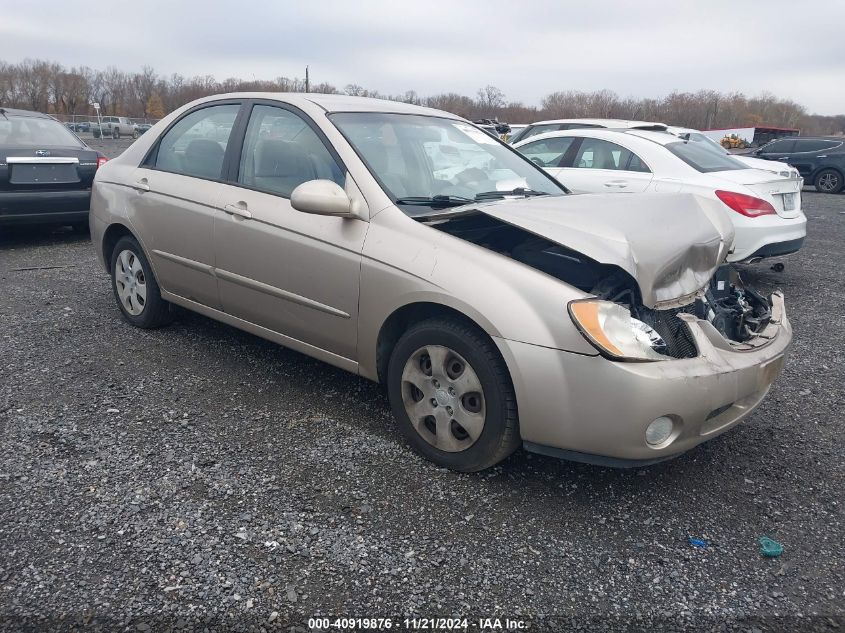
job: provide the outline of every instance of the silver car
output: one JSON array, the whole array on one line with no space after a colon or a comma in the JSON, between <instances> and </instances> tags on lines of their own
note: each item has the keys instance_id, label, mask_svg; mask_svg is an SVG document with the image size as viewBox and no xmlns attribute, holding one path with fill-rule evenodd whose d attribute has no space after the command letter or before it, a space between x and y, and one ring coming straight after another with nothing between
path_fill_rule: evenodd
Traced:
<instances>
[{"instance_id":1,"label":"silver car","mask_svg":"<svg viewBox=\"0 0 845 633\"><path fill-rule=\"evenodd\" d=\"M760 403L781 370L792 336L780 293L764 299L722 264L734 240L731 224L718 202L685 194L575 195L511 148L455 115L412 105L336 95L244 93L204 98L172 113L96 174L90 218L92 237L124 318L136 327L153 328L169 322L172 304L190 309L384 384L399 428L418 451L437 464L466 472L492 467L521 445L534 452L611 465L645 464L673 457L733 427Z\"/></svg>"}]
</instances>

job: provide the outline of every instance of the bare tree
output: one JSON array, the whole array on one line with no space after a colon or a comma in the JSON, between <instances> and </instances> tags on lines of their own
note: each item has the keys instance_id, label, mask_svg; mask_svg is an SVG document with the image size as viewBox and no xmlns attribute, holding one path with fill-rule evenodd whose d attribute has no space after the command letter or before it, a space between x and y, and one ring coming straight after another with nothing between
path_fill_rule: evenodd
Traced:
<instances>
[{"instance_id":1,"label":"bare tree","mask_svg":"<svg viewBox=\"0 0 845 633\"><path fill-rule=\"evenodd\" d=\"M143 113L144 118L147 118L148 114L147 106L152 96L155 92L158 80L157 76L153 68L148 66L144 66L141 72L131 76L130 85L133 93Z\"/></svg>"},{"instance_id":2,"label":"bare tree","mask_svg":"<svg viewBox=\"0 0 845 633\"><path fill-rule=\"evenodd\" d=\"M48 63L41 61L26 59L18 65L17 75L19 83L19 90L26 104L30 109L38 111L46 111L48 107L48 86L49 78Z\"/></svg>"},{"instance_id":3,"label":"bare tree","mask_svg":"<svg viewBox=\"0 0 845 633\"><path fill-rule=\"evenodd\" d=\"M489 85L477 90L478 104L481 109L492 113L505 105L505 96L503 92L493 85Z\"/></svg>"}]
</instances>

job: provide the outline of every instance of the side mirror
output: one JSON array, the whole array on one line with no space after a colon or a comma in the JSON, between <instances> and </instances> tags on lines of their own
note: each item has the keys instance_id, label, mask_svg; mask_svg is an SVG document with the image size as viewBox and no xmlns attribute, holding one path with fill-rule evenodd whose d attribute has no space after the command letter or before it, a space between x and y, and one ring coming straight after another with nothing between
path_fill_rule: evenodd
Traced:
<instances>
[{"instance_id":1,"label":"side mirror","mask_svg":"<svg viewBox=\"0 0 845 633\"><path fill-rule=\"evenodd\" d=\"M358 217L352 208L352 202L342 187L330 180L311 180L301 184L294 189L291 195L290 202L292 207L300 212L337 217Z\"/></svg>"}]
</instances>

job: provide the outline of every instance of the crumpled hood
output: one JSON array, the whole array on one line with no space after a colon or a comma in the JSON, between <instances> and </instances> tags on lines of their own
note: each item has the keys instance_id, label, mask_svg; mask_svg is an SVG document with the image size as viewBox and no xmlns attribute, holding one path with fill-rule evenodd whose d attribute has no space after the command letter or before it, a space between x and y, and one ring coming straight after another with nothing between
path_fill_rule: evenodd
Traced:
<instances>
[{"instance_id":1,"label":"crumpled hood","mask_svg":"<svg viewBox=\"0 0 845 633\"><path fill-rule=\"evenodd\" d=\"M719 201L691 194L595 194L511 199L475 206L478 211L574 250L601 263L619 266L638 282L644 306L656 308L682 304L706 285L727 256L734 239L734 227Z\"/></svg>"}]
</instances>

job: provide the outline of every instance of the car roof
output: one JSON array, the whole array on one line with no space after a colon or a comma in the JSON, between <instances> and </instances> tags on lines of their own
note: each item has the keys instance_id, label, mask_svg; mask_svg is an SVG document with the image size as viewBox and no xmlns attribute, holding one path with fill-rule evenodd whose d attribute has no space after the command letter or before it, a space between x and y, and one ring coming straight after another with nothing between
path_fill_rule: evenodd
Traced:
<instances>
[{"instance_id":1,"label":"car roof","mask_svg":"<svg viewBox=\"0 0 845 633\"><path fill-rule=\"evenodd\" d=\"M580 128L576 129L554 131L532 136L515 144L515 148L540 140L558 137L594 137L611 141L619 135L634 136L663 145L679 141L678 137L666 131L654 130L644 130L625 128Z\"/></svg>"},{"instance_id":2,"label":"car roof","mask_svg":"<svg viewBox=\"0 0 845 633\"><path fill-rule=\"evenodd\" d=\"M531 124L533 126L550 124L571 123L575 123L599 126L605 128L625 128L648 127L666 127L664 123L632 120L601 118L572 118L568 119L560 119L539 121Z\"/></svg>"},{"instance_id":3,"label":"car roof","mask_svg":"<svg viewBox=\"0 0 845 633\"><path fill-rule=\"evenodd\" d=\"M772 140L817 140L832 141L845 142L845 136L786 136Z\"/></svg>"},{"instance_id":4,"label":"car roof","mask_svg":"<svg viewBox=\"0 0 845 633\"><path fill-rule=\"evenodd\" d=\"M704 133L700 130L697 129L678 126L667 126L667 131L673 134L697 133L702 134Z\"/></svg>"},{"instance_id":5,"label":"car roof","mask_svg":"<svg viewBox=\"0 0 845 633\"><path fill-rule=\"evenodd\" d=\"M49 115L38 112L19 109L7 108L0 106L0 107L7 116L13 116L35 118L39 118L54 119Z\"/></svg>"},{"instance_id":6,"label":"car roof","mask_svg":"<svg viewBox=\"0 0 845 633\"><path fill-rule=\"evenodd\" d=\"M342 112L374 112L412 114L443 117L464 120L454 114L443 111L416 105L382 99L335 94L307 93L255 92L242 92L214 95L213 100L221 99L242 98L276 100L289 103L293 105L314 104L329 113ZM204 102L203 98L197 102Z\"/></svg>"}]
</instances>

